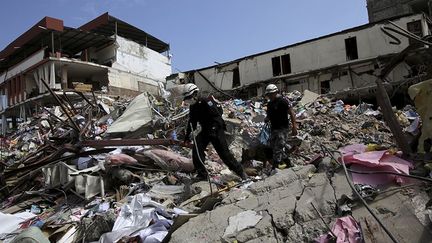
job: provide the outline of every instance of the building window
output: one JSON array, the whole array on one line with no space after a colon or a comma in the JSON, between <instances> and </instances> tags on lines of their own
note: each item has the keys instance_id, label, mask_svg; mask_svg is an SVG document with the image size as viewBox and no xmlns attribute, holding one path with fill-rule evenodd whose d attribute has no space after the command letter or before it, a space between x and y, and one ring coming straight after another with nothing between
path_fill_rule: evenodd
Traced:
<instances>
[{"instance_id":1,"label":"building window","mask_svg":"<svg viewBox=\"0 0 432 243\"><path fill-rule=\"evenodd\" d=\"M240 78L239 69L238 67L234 69L233 70L233 75L232 84L232 88L234 88L240 86L241 82L240 84Z\"/></svg>"},{"instance_id":2,"label":"building window","mask_svg":"<svg viewBox=\"0 0 432 243\"><path fill-rule=\"evenodd\" d=\"M275 57L273 57L272 60L273 76L278 76L291 73L291 69L290 54L286 54L281 56Z\"/></svg>"},{"instance_id":3,"label":"building window","mask_svg":"<svg viewBox=\"0 0 432 243\"><path fill-rule=\"evenodd\" d=\"M354 60L358 59L358 53L357 46L356 37L352 37L345 39L345 41L346 57L348 61L350 60Z\"/></svg>"},{"instance_id":4,"label":"building window","mask_svg":"<svg viewBox=\"0 0 432 243\"><path fill-rule=\"evenodd\" d=\"M282 66L282 72L283 74L287 74L291 73L291 70L290 55L288 54L281 56Z\"/></svg>"},{"instance_id":5,"label":"building window","mask_svg":"<svg viewBox=\"0 0 432 243\"><path fill-rule=\"evenodd\" d=\"M418 20L416 21L415 21L407 23L407 30L413 34L419 37L423 37L423 33L422 29L421 22L422 21ZM409 44L417 44L421 45L420 43L410 38L409 39Z\"/></svg>"},{"instance_id":6,"label":"building window","mask_svg":"<svg viewBox=\"0 0 432 243\"><path fill-rule=\"evenodd\" d=\"M330 80L325 80L327 81L322 81L321 84L321 94L326 94L330 92Z\"/></svg>"},{"instance_id":7,"label":"building window","mask_svg":"<svg viewBox=\"0 0 432 243\"><path fill-rule=\"evenodd\" d=\"M272 64L273 72L273 76L280 76L282 74L281 71L281 65L280 58L279 56L277 57L272 58Z\"/></svg>"}]
</instances>

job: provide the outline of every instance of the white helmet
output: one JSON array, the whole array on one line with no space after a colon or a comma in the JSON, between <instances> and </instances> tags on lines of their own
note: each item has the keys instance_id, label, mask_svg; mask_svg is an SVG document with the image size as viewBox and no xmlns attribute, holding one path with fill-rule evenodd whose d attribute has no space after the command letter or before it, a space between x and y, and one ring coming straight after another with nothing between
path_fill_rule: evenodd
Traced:
<instances>
[{"instance_id":1,"label":"white helmet","mask_svg":"<svg viewBox=\"0 0 432 243\"><path fill-rule=\"evenodd\" d=\"M265 94L268 94L278 92L278 87L274 84L270 84L266 87Z\"/></svg>"},{"instance_id":2,"label":"white helmet","mask_svg":"<svg viewBox=\"0 0 432 243\"><path fill-rule=\"evenodd\" d=\"M199 91L199 89L196 85L192 83L189 83L184 86L183 98L186 99L193 95L194 93Z\"/></svg>"}]
</instances>

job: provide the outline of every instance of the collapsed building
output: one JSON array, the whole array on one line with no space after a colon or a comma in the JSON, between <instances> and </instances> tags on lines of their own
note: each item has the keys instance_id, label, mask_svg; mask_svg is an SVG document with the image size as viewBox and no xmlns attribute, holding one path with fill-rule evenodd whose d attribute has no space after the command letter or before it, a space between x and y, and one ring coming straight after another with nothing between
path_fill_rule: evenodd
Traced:
<instances>
[{"instance_id":1,"label":"collapsed building","mask_svg":"<svg viewBox=\"0 0 432 243\"><path fill-rule=\"evenodd\" d=\"M17 122L25 121L31 115L34 108L53 102L47 89L51 89L60 94L71 90L103 92L114 96L134 96L143 92L157 93L160 85L165 83L165 77L171 73L171 63L168 44L130 24L105 13L91 21L77 28L66 27L62 20L49 17L45 17L16 39L0 52L0 86L1 102L0 111L2 115L3 133L8 126L16 126Z\"/></svg>"},{"instance_id":2,"label":"collapsed building","mask_svg":"<svg viewBox=\"0 0 432 243\"><path fill-rule=\"evenodd\" d=\"M432 133L430 104L432 79L420 82L428 77L429 20L427 15L410 12L388 19L215 66L172 75L167 78L166 90L160 85L162 73L168 74L169 58L161 54L164 48L120 20L105 14L75 30L74 35L81 38L100 38L94 44L89 40L76 46L76 58L64 57L49 47L60 48L55 41L45 49L42 64L32 67L21 66L26 72L6 80L4 100L10 102L2 114L15 116L30 103L42 107L0 142L0 221L5 224L0 229L0 240L16 242L30 238L45 242L321 242L430 242L432 213L430 184L432 180L431 145ZM226 122L230 150L249 175L248 180L241 180L225 166L211 145L206 152L205 166L209 174L208 182L195 178L190 145L182 142L187 121L188 107L181 104L183 88L177 83L194 82L205 92L237 96L221 102L223 118ZM239 96L261 96L265 85L270 82L276 82L292 105L299 128L297 136L290 138L292 167L279 169L276 174L266 173L271 161L268 126L264 124L267 102L260 97L244 100ZM401 109L392 108L385 89L395 93L402 86L409 86L409 94L415 106L407 105ZM338 95L363 97L376 94L380 108L367 103L351 104L338 99ZM79 77L84 65L93 71L97 65L106 78L103 84L88 72ZM406 150L399 142L409 136L418 141L418 149ZM105 42L100 49L110 48L113 59L93 56L101 42ZM156 56L149 64L155 71L141 63L152 49ZM48 41L56 38L63 35L58 32L38 33ZM46 23L38 23L37 29L53 29L52 20L45 19ZM27 96L27 79L40 93ZM75 102L68 100L70 87L81 99ZM123 97L138 91L144 91L133 100ZM100 90L96 95L86 96L86 91ZM402 26L416 26L405 33ZM119 99L101 93L121 95ZM122 139L111 139L113 134ZM141 77L139 71L146 69Z\"/></svg>"},{"instance_id":3,"label":"collapsed building","mask_svg":"<svg viewBox=\"0 0 432 243\"><path fill-rule=\"evenodd\" d=\"M282 91L290 91L297 90L301 92L307 89L319 94L338 93L340 98L357 100L361 98L374 97L376 89L375 81L379 73L389 61L413 43L417 47L409 53L406 58L398 63L387 76L387 90L392 93L406 93L406 88L411 84L426 79L428 68L427 47L397 33L402 31L397 28L402 28L421 38L431 35L430 23L428 16L424 14L409 14L402 17L398 16L378 22L374 22L313 39L241 58L221 64L189 71L172 75L167 79L168 83L194 82L203 90L212 93L218 93L218 90L233 92L234 96L247 97L262 96L267 83L276 83Z\"/></svg>"}]
</instances>

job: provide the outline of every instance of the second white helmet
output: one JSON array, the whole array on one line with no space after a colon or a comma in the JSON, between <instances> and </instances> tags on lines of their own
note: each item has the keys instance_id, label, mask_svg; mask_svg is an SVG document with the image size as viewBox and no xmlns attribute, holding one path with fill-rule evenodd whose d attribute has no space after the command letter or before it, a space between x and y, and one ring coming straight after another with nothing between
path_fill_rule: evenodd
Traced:
<instances>
[{"instance_id":1,"label":"second white helmet","mask_svg":"<svg viewBox=\"0 0 432 243\"><path fill-rule=\"evenodd\" d=\"M183 98L186 99L193 95L194 93L199 91L199 89L196 85L192 83L189 83L185 85L184 88L183 94Z\"/></svg>"},{"instance_id":2,"label":"second white helmet","mask_svg":"<svg viewBox=\"0 0 432 243\"><path fill-rule=\"evenodd\" d=\"M268 94L278 92L278 87L274 84L270 84L266 87L265 92L265 94Z\"/></svg>"}]
</instances>

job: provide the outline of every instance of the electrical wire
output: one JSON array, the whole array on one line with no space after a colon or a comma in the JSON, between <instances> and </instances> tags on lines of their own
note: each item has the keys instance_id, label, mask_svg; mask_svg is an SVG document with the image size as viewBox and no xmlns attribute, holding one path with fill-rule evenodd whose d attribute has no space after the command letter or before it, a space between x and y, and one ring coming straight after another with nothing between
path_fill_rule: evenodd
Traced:
<instances>
[{"instance_id":1,"label":"electrical wire","mask_svg":"<svg viewBox=\"0 0 432 243\"><path fill-rule=\"evenodd\" d=\"M226 92L222 90L215 86L215 84L214 84L206 77L199 71L197 70L196 72L213 88L217 91L224 95L229 97L230 98L234 99L236 98Z\"/></svg>"},{"instance_id":2,"label":"electrical wire","mask_svg":"<svg viewBox=\"0 0 432 243\"><path fill-rule=\"evenodd\" d=\"M388 23L389 23L395 27L399 30L407 35L411 36L414 39L418 39L422 40L418 36L407 30L406 30L395 23L389 20L388 19ZM428 42L425 42L425 44L430 45L432 44L432 43ZM427 44L428 43L430 44Z\"/></svg>"},{"instance_id":3,"label":"electrical wire","mask_svg":"<svg viewBox=\"0 0 432 243\"><path fill-rule=\"evenodd\" d=\"M387 30L389 30L399 34L406 37L417 41L426 45L432 45L432 43L424 40L420 38L416 35L415 35L408 31L402 28L396 24L391 21L388 21L390 24L397 28L397 30L390 27L383 27ZM384 33L386 33L385 31Z\"/></svg>"},{"instance_id":4,"label":"electrical wire","mask_svg":"<svg viewBox=\"0 0 432 243\"><path fill-rule=\"evenodd\" d=\"M395 45L399 45L401 44L401 40L387 31L387 29L391 30L393 30L386 26L382 26L381 29L384 33L392 39L394 40L389 42L389 43Z\"/></svg>"}]
</instances>

